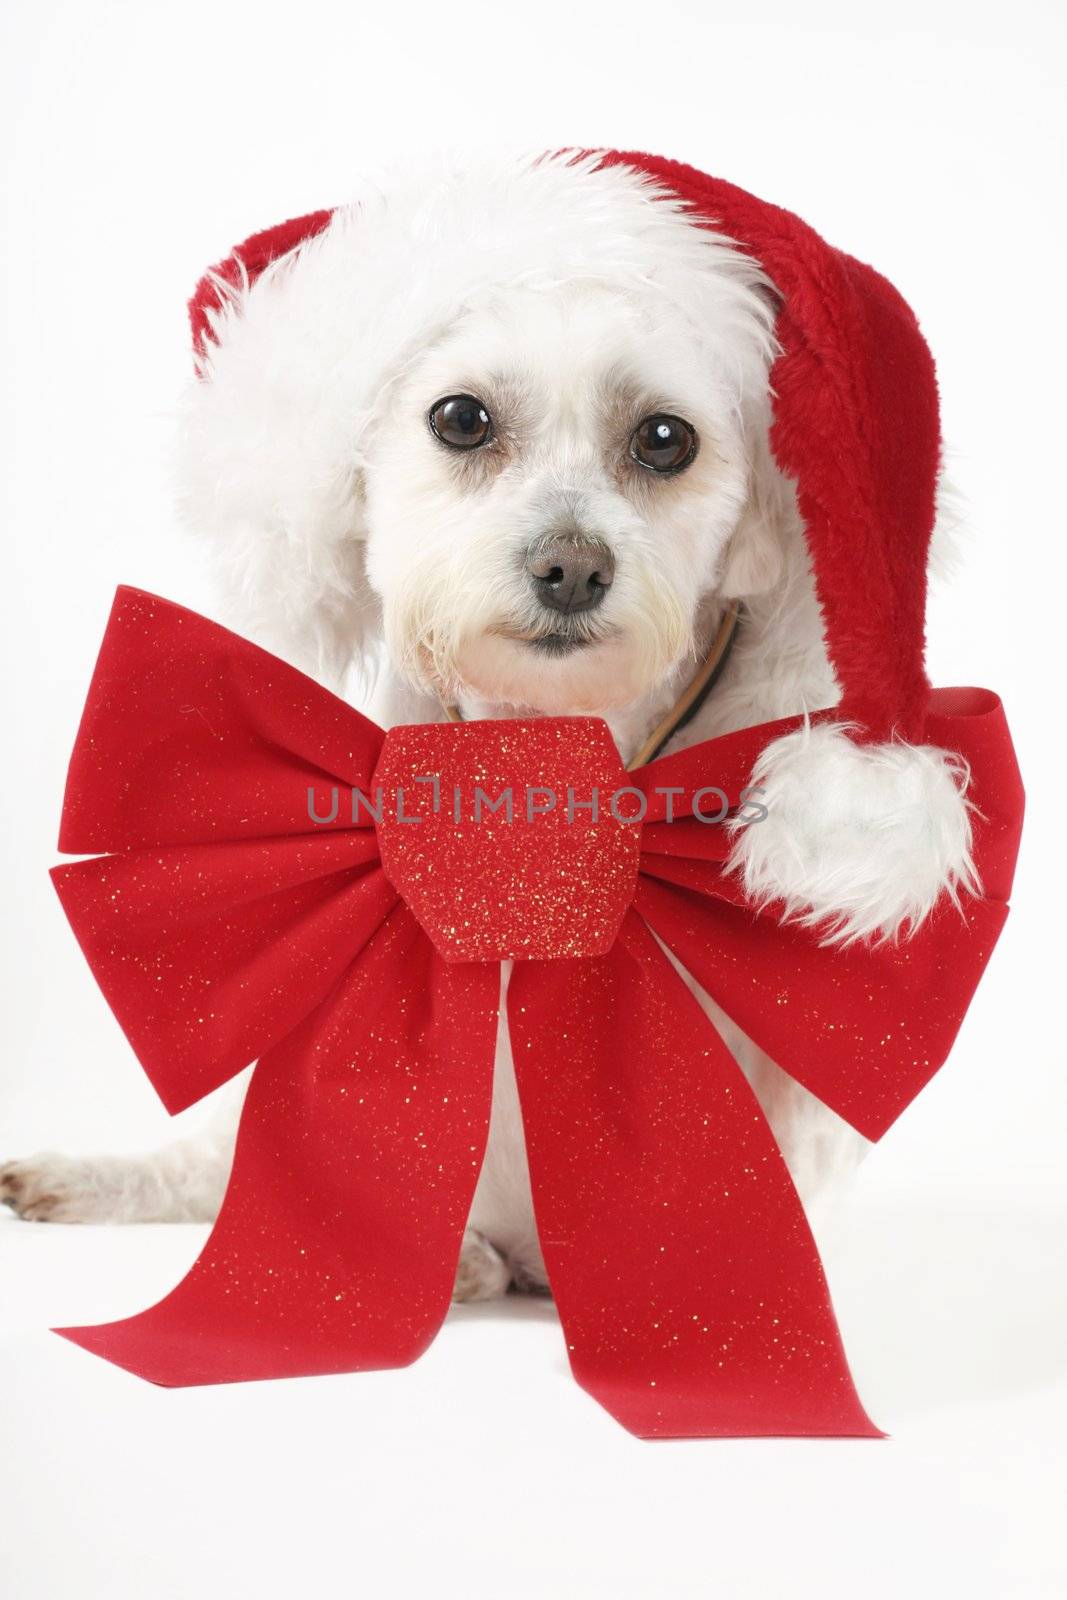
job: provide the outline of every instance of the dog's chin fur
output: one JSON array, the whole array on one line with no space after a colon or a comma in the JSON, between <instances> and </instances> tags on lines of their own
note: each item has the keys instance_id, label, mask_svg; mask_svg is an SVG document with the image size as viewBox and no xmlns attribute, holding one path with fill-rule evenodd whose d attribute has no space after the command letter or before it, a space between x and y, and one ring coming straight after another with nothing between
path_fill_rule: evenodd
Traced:
<instances>
[{"instance_id":1,"label":"dog's chin fur","mask_svg":"<svg viewBox=\"0 0 1067 1600\"><path fill-rule=\"evenodd\" d=\"M471 696L494 707L550 715L602 715L632 706L646 696L661 675L649 673L642 657L627 637L614 637L583 645L561 658L542 654L534 644L490 634L460 645L451 690L452 697L461 701Z\"/></svg>"}]
</instances>

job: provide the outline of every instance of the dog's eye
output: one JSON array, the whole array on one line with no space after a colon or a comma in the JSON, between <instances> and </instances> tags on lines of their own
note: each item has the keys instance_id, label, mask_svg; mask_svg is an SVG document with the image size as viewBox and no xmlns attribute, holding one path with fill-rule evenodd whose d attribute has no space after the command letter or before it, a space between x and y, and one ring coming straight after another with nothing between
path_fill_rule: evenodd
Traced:
<instances>
[{"instance_id":1,"label":"dog's eye","mask_svg":"<svg viewBox=\"0 0 1067 1600\"><path fill-rule=\"evenodd\" d=\"M692 426L679 417L657 413L644 418L632 435L630 449L633 459L642 467L660 473L671 473L680 471L689 465L697 453L697 436Z\"/></svg>"},{"instance_id":2,"label":"dog's eye","mask_svg":"<svg viewBox=\"0 0 1067 1600\"><path fill-rule=\"evenodd\" d=\"M452 449L470 450L486 444L492 438L492 423L488 412L478 398L468 395L456 395L439 400L429 411L429 424L435 436Z\"/></svg>"}]
</instances>

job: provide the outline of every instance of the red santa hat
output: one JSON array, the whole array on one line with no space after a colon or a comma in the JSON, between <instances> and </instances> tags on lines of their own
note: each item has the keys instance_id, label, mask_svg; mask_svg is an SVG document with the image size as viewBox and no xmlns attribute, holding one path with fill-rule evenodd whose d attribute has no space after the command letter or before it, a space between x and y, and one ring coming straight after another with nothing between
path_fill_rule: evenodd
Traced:
<instances>
[{"instance_id":1,"label":"red santa hat","mask_svg":"<svg viewBox=\"0 0 1067 1600\"><path fill-rule=\"evenodd\" d=\"M573 158L591 172L620 166L638 173L756 261L777 291L775 334L779 351L770 374L773 419L770 442L778 466L793 481L805 529L827 652L842 691L833 726L771 745L756 770L779 800L777 825L753 830L738 846L738 863L754 898L781 900L788 911L849 935L891 931L921 921L943 892L973 886L965 771L951 756L922 746L930 689L924 666L924 623L928 552L934 521L940 446L938 397L932 357L909 305L879 273L828 244L799 217L681 163L633 152L602 152ZM238 291L327 229L335 213L321 210L253 235L202 278L189 306L197 359L204 360L230 289ZM891 850L898 881L887 882L884 859L869 849L872 828L887 843L883 819L898 823ZM856 800L853 871L841 864L849 851L840 791L852 784ZM812 800L820 784L833 790L831 814L820 813ZM831 875L838 888L822 892Z\"/></svg>"}]
</instances>

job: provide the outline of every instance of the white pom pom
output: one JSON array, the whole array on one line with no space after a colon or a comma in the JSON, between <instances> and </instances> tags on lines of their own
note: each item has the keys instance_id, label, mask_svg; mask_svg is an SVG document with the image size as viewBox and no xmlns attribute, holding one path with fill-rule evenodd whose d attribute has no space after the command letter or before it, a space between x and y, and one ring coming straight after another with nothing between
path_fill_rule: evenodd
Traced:
<instances>
[{"instance_id":1,"label":"white pom pom","mask_svg":"<svg viewBox=\"0 0 1067 1600\"><path fill-rule=\"evenodd\" d=\"M749 899L761 906L781 900L785 919L819 928L823 944L843 944L862 939L884 940L916 932L944 894L959 909L961 893L981 893L971 853L971 807L966 797L970 771L962 757L934 747L891 743L864 746L853 741L844 724L807 725L769 744L756 763L751 781L760 791L755 798L767 813L753 822L740 818L729 825L736 835L727 869L740 873Z\"/></svg>"}]
</instances>

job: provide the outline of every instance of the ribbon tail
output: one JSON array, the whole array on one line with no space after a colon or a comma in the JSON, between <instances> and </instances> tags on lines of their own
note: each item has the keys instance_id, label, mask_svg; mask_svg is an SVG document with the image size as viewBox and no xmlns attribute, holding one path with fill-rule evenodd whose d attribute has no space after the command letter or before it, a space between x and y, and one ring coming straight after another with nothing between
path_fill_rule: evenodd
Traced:
<instances>
[{"instance_id":1,"label":"ribbon tail","mask_svg":"<svg viewBox=\"0 0 1067 1600\"><path fill-rule=\"evenodd\" d=\"M233 1171L219 1218L198 1260L181 1283L153 1308L118 1322L54 1330L84 1348L162 1386L178 1386L397 1367L413 1362L431 1342L448 1310L455 1271L487 1135L499 1001L499 969L494 963L445 964L405 908L396 906L333 994L286 1040L263 1057L253 1073L239 1129Z\"/></svg>"},{"instance_id":2,"label":"ribbon tail","mask_svg":"<svg viewBox=\"0 0 1067 1600\"><path fill-rule=\"evenodd\" d=\"M860 1402L847 1363L818 1252L795 1188L762 1111L738 1065L637 914L631 911L611 952L598 959L516 964L508 990L509 1019L539 1233L576 1380L624 1426L639 1437L808 1436L880 1437Z\"/></svg>"}]
</instances>

